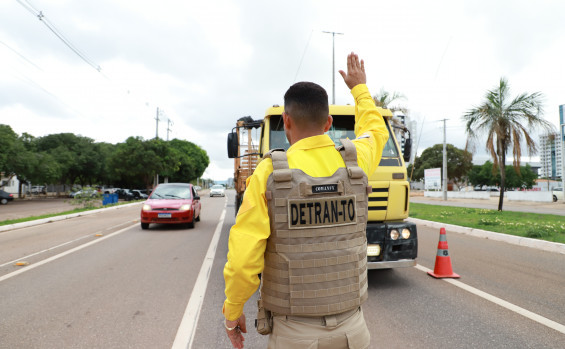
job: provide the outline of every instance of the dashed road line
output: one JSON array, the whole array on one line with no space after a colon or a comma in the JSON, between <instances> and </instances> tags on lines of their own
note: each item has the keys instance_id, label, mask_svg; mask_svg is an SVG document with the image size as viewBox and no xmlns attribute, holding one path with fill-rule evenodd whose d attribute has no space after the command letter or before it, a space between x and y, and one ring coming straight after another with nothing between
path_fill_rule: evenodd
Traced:
<instances>
[{"instance_id":1,"label":"dashed road line","mask_svg":"<svg viewBox=\"0 0 565 349\"><path fill-rule=\"evenodd\" d=\"M17 262L21 260L36 256L40 254L45 253L50 251L79 241L86 238L94 236L102 231L97 232L92 234L89 234L70 241L39 251L26 256L21 257L17 259L7 262L3 264L0 264L0 268ZM107 228L103 230L104 231L110 230L125 224L126 223L120 223L120 224Z\"/></svg>"},{"instance_id":2,"label":"dashed road line","mask_svg":"<svg viewBox=\"0 0 565 349\"><path fill-rule=\"evenodd\" d=\"M523 316L540 324L555 330L565 335L565 326L554 321L520 307L495 296L492 295L454 279L444 278L442 280L473 294L507 309ZM426 273L431 270L418 264L415 267L415 268Z\"/></svg>"},{"instance_id":3,"label":"dashed road line","mask_svg":"<svg viewBox=\"0 0 565 349\"><path fill-rule=\"evenodd\" d=\"M25 267L16 271L5 275L0 277L0 282L4 281L18 275L34 269L38 267L61 258L75 252L83 249L110 238L120 234L128 230L137 225L137 223L129 226L108 235L89 242L79 246L43 260Z\"/></svg>"}]
</instances>

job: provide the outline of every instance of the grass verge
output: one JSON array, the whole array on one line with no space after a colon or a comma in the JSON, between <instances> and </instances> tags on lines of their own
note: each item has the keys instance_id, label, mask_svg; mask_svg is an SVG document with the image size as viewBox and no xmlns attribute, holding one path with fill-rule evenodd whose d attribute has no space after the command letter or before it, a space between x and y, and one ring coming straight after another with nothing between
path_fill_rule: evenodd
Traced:
<instances>
[{"instance_id":1,"label":"grass verge","mask_svg":"<svg viewBox=\"0 0 565 349\"><path fill-rule=\"evenodd\" d=\"M72 214L94 210L102 208L106 208L128 204L136 202L140 202L145 200L137 201L122 202L114 204L110 204L105 206L99 207L93 207L75 208L75 209L58 213L47 214L43 215L27 217L16 219L0 221L0 226L10 225L13 224L31 221L48 218L59 216Z\"/></svg>"},{"instance_id":2,"label":"grass verge","mask_svg":"<svg viewBox=\"0 0 565 349\"><path fill-rule=\"evenodd\" d=\"M412 203L410 205L410 217L426 220L502 233L512 235L543 240L554 242L565 243L565 217L556 215L506 211L499 212L498 210L455 207Z\"/></svg>"}]
</instances>

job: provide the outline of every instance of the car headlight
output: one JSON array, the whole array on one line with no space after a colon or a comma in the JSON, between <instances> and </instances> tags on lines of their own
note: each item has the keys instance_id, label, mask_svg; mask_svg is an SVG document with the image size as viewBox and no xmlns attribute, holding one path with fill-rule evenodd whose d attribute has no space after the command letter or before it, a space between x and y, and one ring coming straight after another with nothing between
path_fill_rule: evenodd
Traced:
<instances>
[{"instance_id":1,"label":"car headlight","mask_svg":"<svg viewBox=\"0 0 565 349\"><path fill-rule=\"evenodd\" d=\"M399 238L400 234L398 230L396 229L392 229L390 232L390 238L393 240L397 240Z\"/></svg>"},{"instance_id":2,"label":"car headlight","mask_svg":"<svg viewBox=\"0 0 565 349\"><path fill-rule=\"evenodd\" d=\"M367 247L367 256L379 256L381 252L381 246L378 244L369 244Z\"/></svg>"},{"instance_id":3,"label":"car headlight","mask_svg":"<svg viewBox=\"0 0 565 349\"><path fill-rule=\"evenodd\" d=\"M191 209L191 205L187 204L182 205L179 209L181 211L189 211Z\"/></svg>"},{"instance_id":4,"label":"car headlight","mask_svg":"<svg viewBox=\"0 0 565 349\"><path fill-rule=\"evenodd\" d=\"M142 208L143 211L151 211L152 209L150 205L146 204L144 204Z\"/></svg>"},{"instance_id":5,"label":"car headlight","mask_svg":"<svg viewBox=\"0 0 565 349\"><path fill-rule=\"evenodd\" d=\"M403 239L409 239L411 235L411 231L407 228L405 228L403 229L401 234Z\"/></svg>"}]
</instances>

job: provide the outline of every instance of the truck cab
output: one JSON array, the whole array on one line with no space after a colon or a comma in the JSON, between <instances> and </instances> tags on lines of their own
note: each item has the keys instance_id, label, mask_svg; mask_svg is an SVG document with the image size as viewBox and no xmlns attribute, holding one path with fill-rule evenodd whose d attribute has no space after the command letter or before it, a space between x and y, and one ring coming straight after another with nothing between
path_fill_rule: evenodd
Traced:
<instances>
[{"instance_id":1,"label":"truck cab","mask_svg":"<svg viewBox=\"0 0 565 349\"><path fill-rule=\"evenodd\" d=\"M404 161L409 159L411 145L410 138L406 139L404 146L404 157L401 152L395 136L394 127L391 121L393 116L392 112L387 109L378 108L385 121L389 134L389 138L384 148L380 163L376 170L369 178L369 185L373 188L368 199L369 210L366 231L368 247L367 252L367 269L376 269L415 266L418 248L416 224L405 221L409 213L409 206L410 188ZM288 149L290 145L285 135L282 117L284 108L279 105L268 108L262 121L256 156L261 156L272 149L279 148ZM354 131L355 119L355 106L348 105L344 106L330 105L330 113L333 117L333 123L331 128L327 133L332 139L336 145L341 145L341 139L347 138L352 139L356 138ZM232 132L232 136L228 136L228 153L230 153L230 137L231 139L231 156L238 153L233 147L247 148L239 143L236 127ZM403 126L396 126L407 130Z\"/></svg>"}]
</instances>

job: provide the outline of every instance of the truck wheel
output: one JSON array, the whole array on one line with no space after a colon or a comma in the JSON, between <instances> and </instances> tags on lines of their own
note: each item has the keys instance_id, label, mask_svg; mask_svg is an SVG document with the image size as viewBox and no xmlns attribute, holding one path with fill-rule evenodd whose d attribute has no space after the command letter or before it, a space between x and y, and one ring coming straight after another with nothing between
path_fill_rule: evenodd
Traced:
<instances>
[{"instance_id":1,"label":"truck wheel","mask_svg":"<svg viewBox=\"0 0 565 349\"><path fill-rule=\"evenodd\" d=\"M558 200L556 195L553 195L553 202L557 202Z\"/></svg>"},{"instance_id":2,"label":"truck wheel","mask_svg":"<svg viewBox=\"0 0 565 349\"><path fill-rule=\"evenodd\" d=\"M145 230L149 228L149 223L141 223L141 227L144 231Z\"/></svg>"},{"instance_id":3,"label":"truck wheel","mask_svg":"<svg viewBox=\"0 0 565 349\"><path fill-rule=\"evenodd\" d=\"M237 216L237 214L242 202L242 196L236 195L235 202L235 216Z\"/></svg>"}]
</instances>

